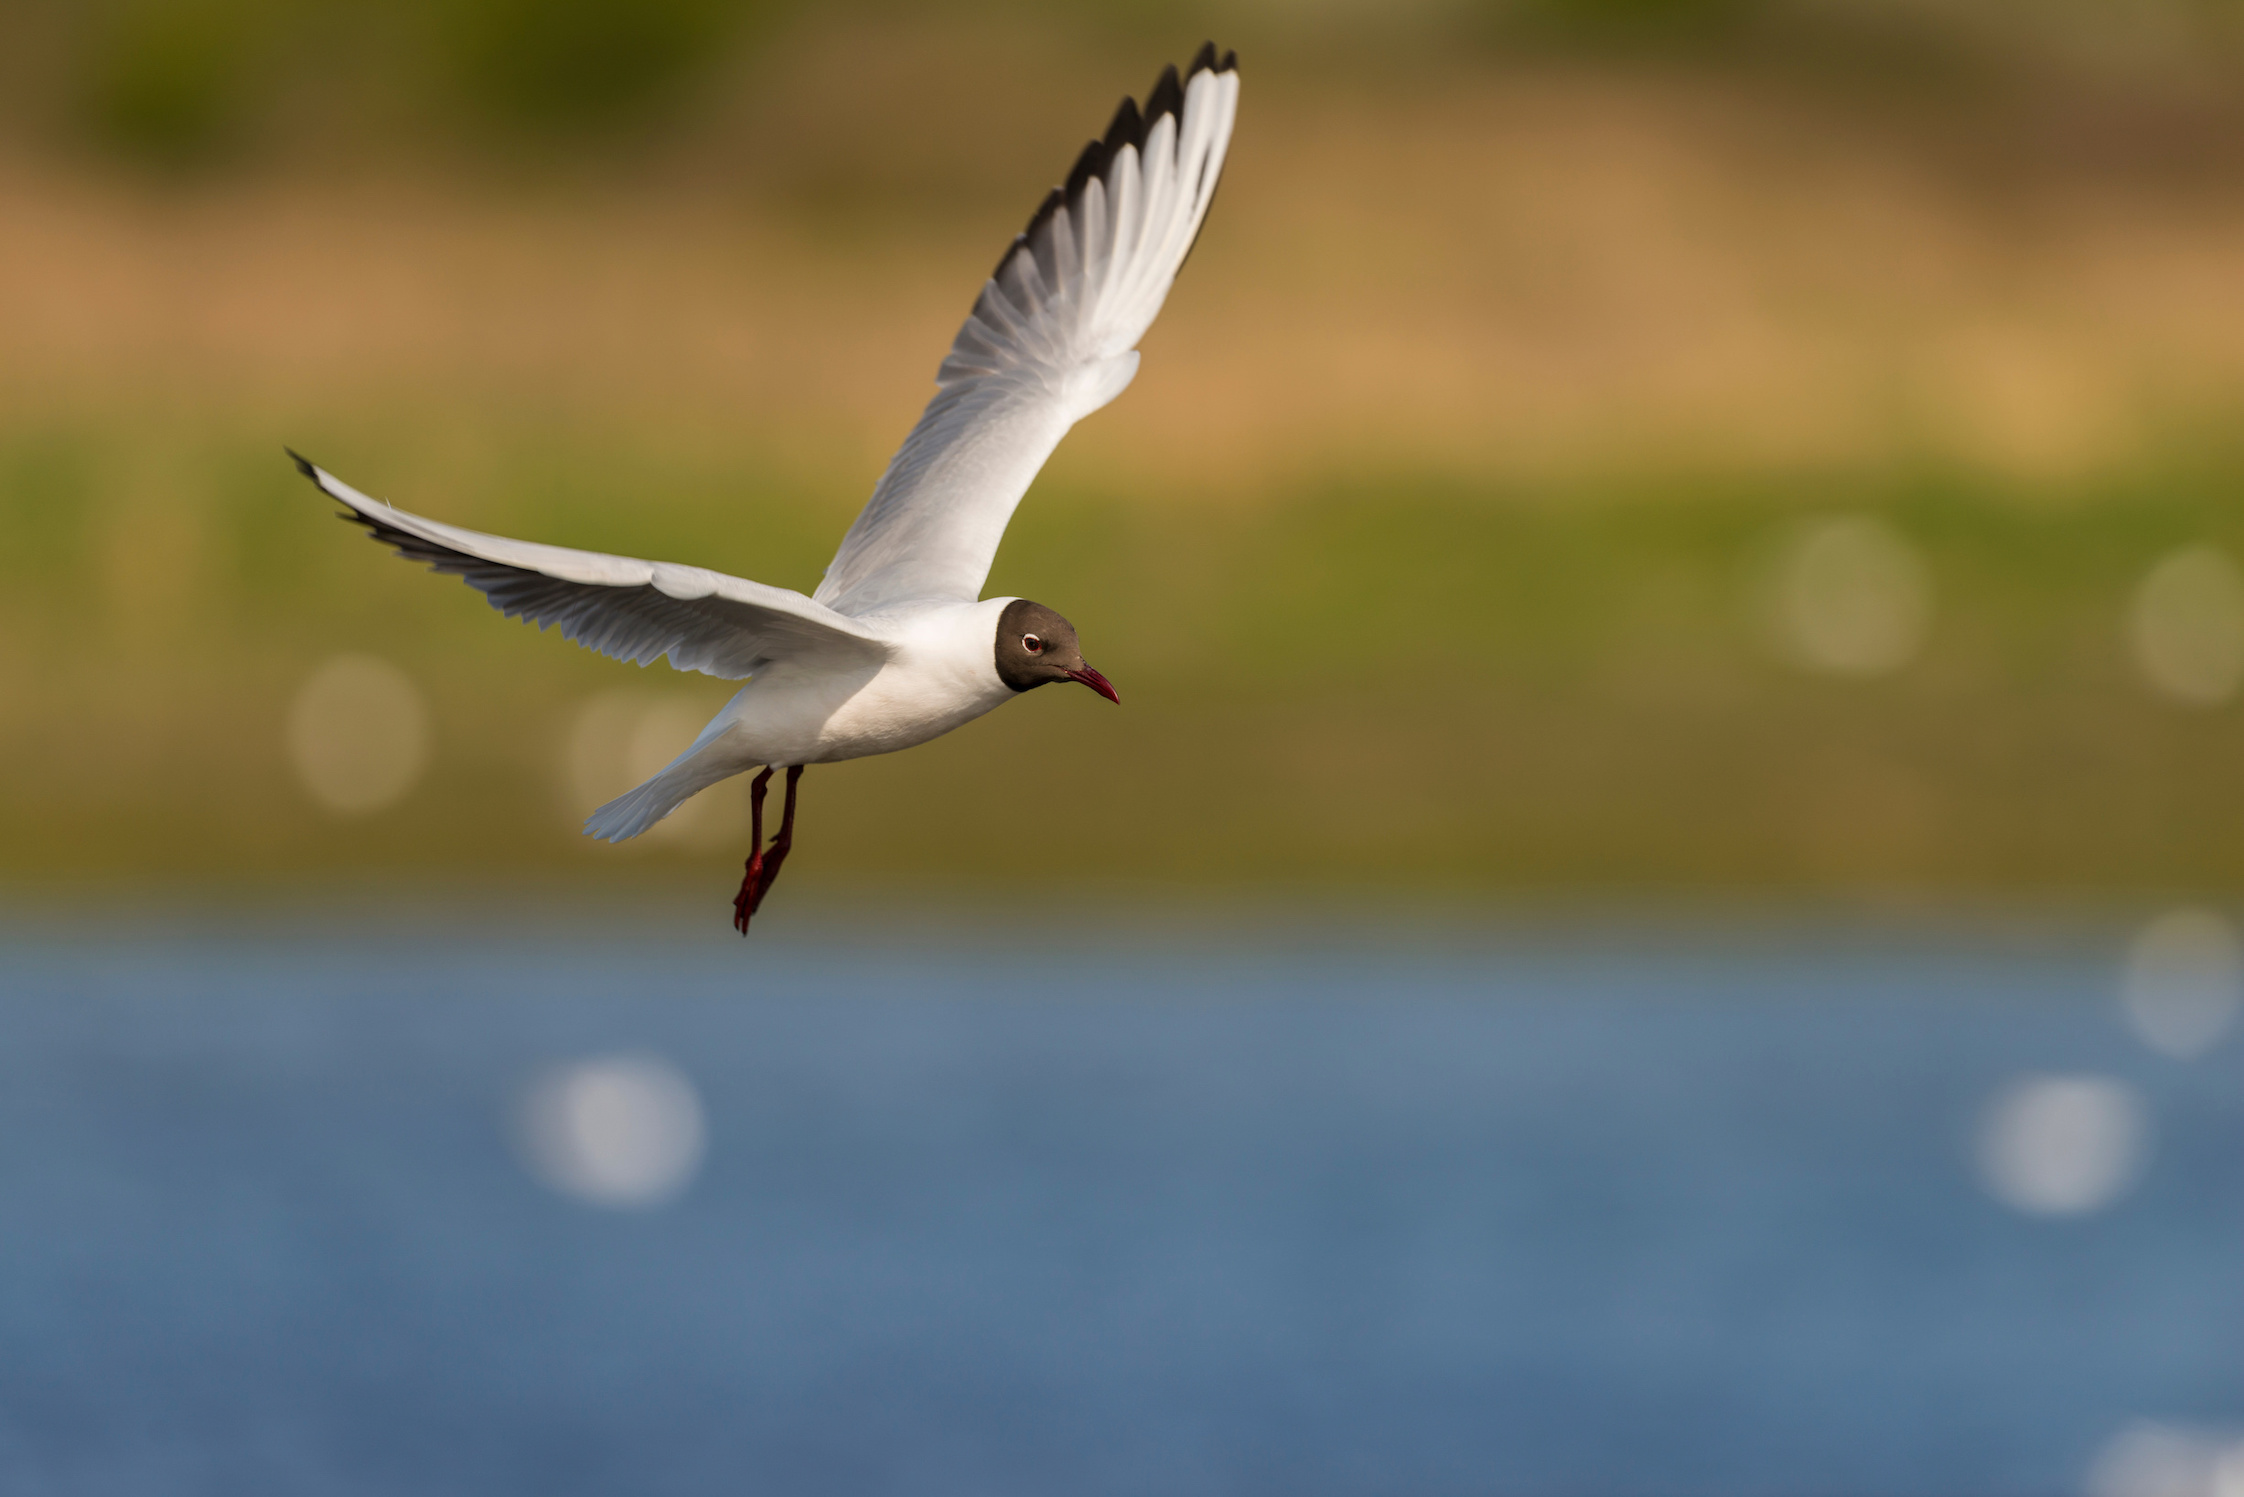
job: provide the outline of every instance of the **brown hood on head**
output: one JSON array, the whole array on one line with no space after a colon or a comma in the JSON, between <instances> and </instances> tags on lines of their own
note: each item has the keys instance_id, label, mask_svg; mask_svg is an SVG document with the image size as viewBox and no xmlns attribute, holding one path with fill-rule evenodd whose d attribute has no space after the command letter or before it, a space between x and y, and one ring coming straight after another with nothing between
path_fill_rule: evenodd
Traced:
<instances>
[{"instance_id":1,"label":"brown hood on head","mask_svg":"<svg viewBox=\"0 0 2244 1497\"><path fill-rule=\"evenodd\" d=\"M1110 683L1084 661L1074 626L1052 609L1022 598L1009 603L1000 615L995 642L995 666L1002 683L1018 692L1061 681L1074 681L1091 687L1112 701L1120 701Z\"/></svg>"}]
</instances>

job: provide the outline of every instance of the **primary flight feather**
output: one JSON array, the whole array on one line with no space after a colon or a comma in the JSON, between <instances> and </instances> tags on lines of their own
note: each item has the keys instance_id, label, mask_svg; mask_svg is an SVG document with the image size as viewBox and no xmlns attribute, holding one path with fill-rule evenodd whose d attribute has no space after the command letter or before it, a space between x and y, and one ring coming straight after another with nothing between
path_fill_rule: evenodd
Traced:
<instances>
[{"instance_id":1,"label":"primary flight feather","mask_svg":"<svg viewBox=\"0 0 2244 1497\"><path fill-rule=\"evenodd\" d=\"M1069 427L1126 389L1138 367L1137 350L1200 232L1222 170L1239 94L1236 58L1205 45L1184 71L1166 69L1142 107L1128 98L1000 259L937 373L937 392L881 478L811 596L690 566L599 554L493 536L413 515L368 497L292 452L300 469L376 538L485 592L493 606L611 656L643 665L666 656L675 667L747 682L681 756L651 779L592 813L585 831L612 841L639 835L699 790L752 768L753 847L734 910L743 933L791 847L797 785L804 766L899 750L937 737L1040 685L1074 680L1118 702L1113 686L1084 662L1073 626L1053 610L1021 598L979 599L1011 513ZM778 768L787 770L785 814L770 847L762 845L765 786Z\"/></svg>"}]
</instances>

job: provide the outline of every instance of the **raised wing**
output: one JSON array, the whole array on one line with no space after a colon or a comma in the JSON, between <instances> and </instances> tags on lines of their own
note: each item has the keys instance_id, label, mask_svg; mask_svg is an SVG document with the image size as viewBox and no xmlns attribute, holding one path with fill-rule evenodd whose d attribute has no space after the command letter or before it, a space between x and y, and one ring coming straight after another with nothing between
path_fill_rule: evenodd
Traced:
<instances>
[{"instance_id":1,"label":"raised wing","mask_svg":"<svg viewBox=\"0 0 2244 1497\"><path fill-rule=\"evenodd\" d=\"M1063 186L1054 189L1000 262L938 371L938 390L841 545L814 597L843 613L859 615L910 601L971 601L978 598L1006 526L1027 487L1072 424L1117 396L1136 373L1136 345L1155 318L1201 227L1216 188L1233 126L1238 88L1235 53L1219 58L1204 44L1181 82L1174 67L1165 70L1143 108L1125 98L1104 138L1087 144Z\"/></svg>"},{"instance_id":2,"label":"raised wing","mask_svg":"<svg viewBox=\"0 0 2244 1497\"><path fill-rule=\"evenodd\" d=\"M774 661L851 665L885 661L888 646L856 622L795 592L702 569L520 541L455 527L405 512L368 497L291 452L299 469L325 493L349 507L345 515L407 558L428 562L432 570L459 575L507 616L558 627L564 636L610 657L645 665L666 655L676 668L742 680Z\"/></svg>"}]
</instances>

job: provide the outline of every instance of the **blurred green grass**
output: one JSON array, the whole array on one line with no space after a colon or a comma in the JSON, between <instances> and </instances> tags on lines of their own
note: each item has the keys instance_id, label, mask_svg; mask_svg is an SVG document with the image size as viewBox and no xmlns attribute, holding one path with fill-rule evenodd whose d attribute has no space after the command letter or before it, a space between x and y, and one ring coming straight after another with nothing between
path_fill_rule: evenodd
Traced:
<instances>
[{"instance_id":1,"label":"blurred green grass","mask_svg":"<svg viewBox=\"0 0 2244 1497\"><path fill-rule=\"evenodd\" d=\"M1011 883L1055 875L1153 881L1755 891L1938 887L2097 889L2231 884L2244 877L2244 713L2176 707L2141 685L2126 654L2125 612L2146 569L2178 545L2211 540L2244 553L2243 459L2211 450L2195 461L2051 491L1960 471L1753 474L1533 483L1425 473L1298 483L1248 506L1104 490L1078 476L1040 485L1022 509L990 583L1067 611L1126 698L1119 711L1084 693L1041 692L912 755L819 768L808 778L803 863L810 876ZM732 688L658 666L643 674L496 616L472 591L393 560L339 522L273 451L219 440L132 456L189 475L190 510L103 516L124 440L101 428L56 426L0 445L0 580L6 592L0 865L10 877L275 878L346 867L518 876L730 863L740 850L620 852L575 837L561 766L571 713L592 694L635 683L712 711ZM613 431L532 427L495 438L494 461L434 509L479 527L643 555L679 556L807 589L856 504L856 490L744 457L715 461ZM1920 550L1933 576L1936 617L1923 653L1890 676L1858 682L1806 675L1774 649L1760 600L1772 553L1804 514L1874 513ZM401 665L433 701L437 750L426 780L395 809L332 820L295 787L280 744L287 700L316 664L337 651L370 651ZM393 474L434 471L404 427L355 435Z\"/></svg>"},{"instance_id":2,"label":"blurred green grass","mask_svg":"<svg viewBox=\"0 0 2244 1497\"><path fill-rule=\"evenodd\" d=\"M1408 74L1440 58L1571 55L1718 66L1805 67L1818 77L1865 76L1905 98L1942 83L1980 92L2032 77L2056 77L2161 102L2230 94L2244 53L2244 7L2235 0L1836 0L1414 0L1279 7L1238 0L1094 0L1064 8L991 0L808 6L797 0L402 0L378 7L351 0L0 0L0 120L55 140L77 141L158 171L200 170L323 148L378 155L429 148L549 167L591 150L643 155L651 144L724 132L726 91L775 79L780 41L808 30L876 32L899 27L1071 36L1079 51L1127 41L1219 33L1263 57Z\"/></svg>"}]
</instances>

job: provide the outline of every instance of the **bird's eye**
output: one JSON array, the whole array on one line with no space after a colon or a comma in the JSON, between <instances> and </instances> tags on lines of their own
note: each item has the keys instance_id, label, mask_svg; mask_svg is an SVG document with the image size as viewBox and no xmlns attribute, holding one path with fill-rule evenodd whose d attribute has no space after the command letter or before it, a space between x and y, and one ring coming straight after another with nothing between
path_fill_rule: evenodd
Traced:
<instances>
[{"instance_id":1,"label":"bird's eye","mask_svg":"<svg viewBox=\"0 0 2244 1497\"><path fill-rule=\"evenodd\" d=\"M1036 634L1023 635L1021 642L1025 650L1032 654L1042 653L1045 644Z\"/></svg>"}]
</instances>

